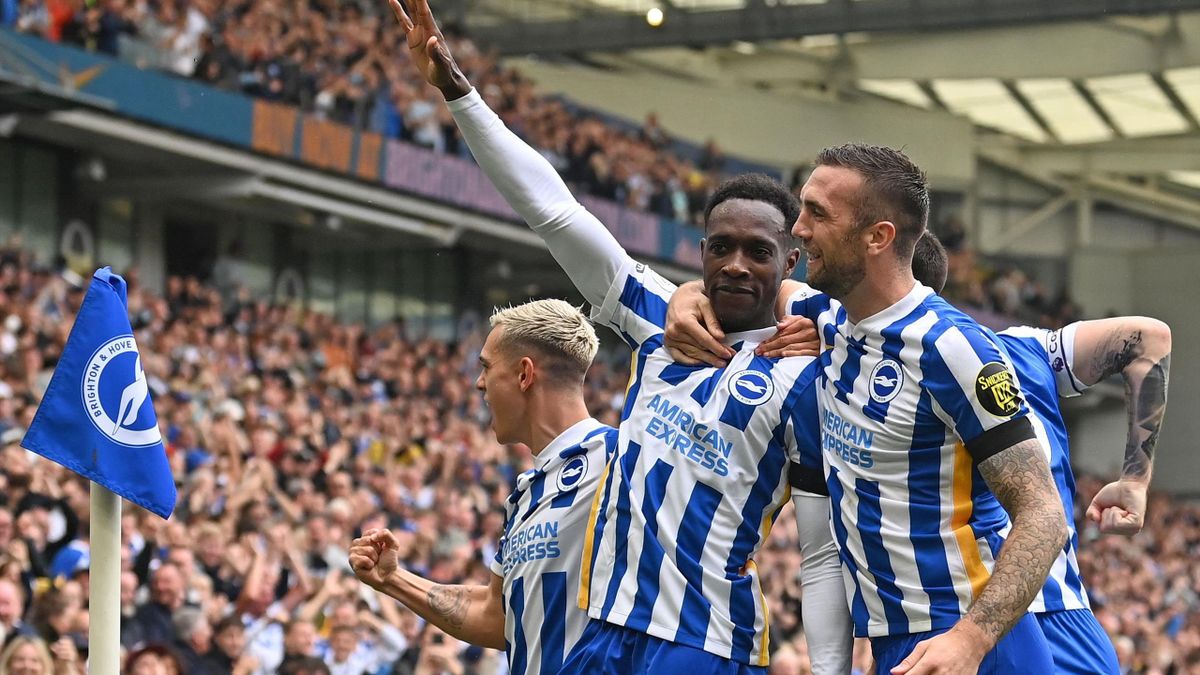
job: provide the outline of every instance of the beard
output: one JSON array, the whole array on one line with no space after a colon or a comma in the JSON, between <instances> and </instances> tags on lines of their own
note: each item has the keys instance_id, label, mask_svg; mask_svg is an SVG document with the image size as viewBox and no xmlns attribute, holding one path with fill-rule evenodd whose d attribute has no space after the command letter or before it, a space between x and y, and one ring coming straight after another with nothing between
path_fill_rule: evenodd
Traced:
<instances>
[{"instance_id":1,"label":"beard","mask_svg":"<svg viewBox=\"0 0 1200 675\"><path fill-rule=\"evenodd\" d=\"M865 258L858 251L849 252L847 259L838 261L832 260L826 255L822 255L818 269L810 271L806 281L808 285L826 294L835 299L842 299L860 283L865 276Z\"/></svg>"}]
</instances>

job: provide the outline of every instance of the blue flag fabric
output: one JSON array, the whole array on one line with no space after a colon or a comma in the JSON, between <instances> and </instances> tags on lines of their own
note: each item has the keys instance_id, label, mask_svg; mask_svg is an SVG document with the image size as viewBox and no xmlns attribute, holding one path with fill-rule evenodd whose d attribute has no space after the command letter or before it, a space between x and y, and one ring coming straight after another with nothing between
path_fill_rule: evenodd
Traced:
<instances>
[{"instance_id":1,"label":"blue flag fabric","mask_svg":"<svg viewBox=\"0 0 1200 675\"><path fill-rule=\"evenodd\" d=\"M170 517L176 502L176 489L149 392L149 388L128 317L126 282L107 267L95 272L62 355L22 446L70 469L166 519Z\"/></svg>"}]
</instances>

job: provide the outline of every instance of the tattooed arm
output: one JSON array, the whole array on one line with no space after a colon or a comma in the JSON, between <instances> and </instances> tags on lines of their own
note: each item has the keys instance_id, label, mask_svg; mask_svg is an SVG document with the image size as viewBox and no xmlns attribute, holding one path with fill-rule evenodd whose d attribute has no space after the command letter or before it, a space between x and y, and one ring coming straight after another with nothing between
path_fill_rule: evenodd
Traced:
<instances>
[{"instance_id":1,"label":"tattooed arm","mask_svg":"<svg viewBox=\"0 0 1200 675\"><path fill-rule=\"evenodd\" d=\"M505 646L504 630L505 618L502 595L502 578L494 574L489 585L445 585L435 583L401 568L398 563L399 542L389 530L371 530L354 540L349 552L349 562L359 579L376 590L396 599L421 617L454 637L476 645L502 650Z\"/></svg>"},{"instance_id":2,"label":"tattooed arm","mask_svg":"<svg viewBox=\"0 0 1200 675\"><path fill-rule=\"evenodd\" d=\"M997 559L991 576L964 619L981 629L993 646L1026 611L1045 582L1052 564L1066 542L1068 534L1061 498L1054 483L1044 449L1039 440L1031 439L1019 443L981 462L978 466L981 475L1011 518L1011 530Z\"/></svg>"},{"instance_id":3,"label":"tattooed arm","mask_svg":"<svg viewBox=\"0 0 1200 675\"><path fill-rule=\"evenodd\" d=\"M1124 381L1128 413L1128 432L1121 479L1103 487L1087 510L1088 518L1099 524L1102 532L1132 536L1140 530L1144 520L1147 490L1152 474L1154 451L1165 414L1170 366L1171 336L1169 327L1161 321L1144 317L1120 317L1076 323L1073 366L1077 378L1086 386L1119 373Z\"/></svg>"},{"instance_id":4,"label":"tattooed arm","mask_svg":"<svg viewBox=\"0 0 1200 675\"><path fill-rule=\"evenodd\" d=\"M1011 530L995 563L992 574L966 615L948 632L918 644L912 653L892 673L898 675L902 673L975 672L983 658L1026 612L1047 578L1050 568L1066 541L1068 532L1061 500L1054 485L1044 450L1039 440L1029 439L1020 442L980 462L978 470L1011 518Z\"/></svg>"}]
</instances>

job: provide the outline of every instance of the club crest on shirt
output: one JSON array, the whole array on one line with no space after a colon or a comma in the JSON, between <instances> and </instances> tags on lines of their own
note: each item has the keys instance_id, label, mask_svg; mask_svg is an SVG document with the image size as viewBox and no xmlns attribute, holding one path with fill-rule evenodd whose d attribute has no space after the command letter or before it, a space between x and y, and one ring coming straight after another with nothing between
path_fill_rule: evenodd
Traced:
<instances>
[{"instance_id":1,"label":"club crest on shirt","mask_svg":"<svg viewBox=\"0 0 1200 675\"><path fill-rule=\"evenodd\" d=\"M903 386L904 378L903 372L898 363L891 359L885 359L876 365L871 373L869 390L871 399L879 403L888 403L897 396Z\"/></svg>"},{"instance_id":2,"label":"club crest on shirt","mask_svg":"<svg viewBox=\"0 0 1200 675\"><path fill-rule=\"evenodd\" d=\"M586 474L588 467L587 455L582 454L571 457L564 462L559 471L557 478L557 487L560 493L576 489Z\"/></svg>"},{"instance_id":3,"label":"club crest on shirt","mask_svg":"<svg viewBox=\"0 0 1200 675\"><path fill-rule=\"evenodd\" d=\"M729 380L728 389L733 398L744 404L754 406L760 405L770 399L774 392L774 386L770 377L760 371L747 369L739 372Z\"/></svg>"},{"instance_id":4,"label":"club crest on shirt","mask_svg":"<svg viewBox=\"0 0 1200 675\"><path fill-rule=\"evenodd\" d=\"M1020 409L1022 402L1012 374L1003 363L991 362L983 366L976 378L976 396L981 406L989 412L1000 417L1009 417L1017 413Z\"/></svg>"}]
</instances>

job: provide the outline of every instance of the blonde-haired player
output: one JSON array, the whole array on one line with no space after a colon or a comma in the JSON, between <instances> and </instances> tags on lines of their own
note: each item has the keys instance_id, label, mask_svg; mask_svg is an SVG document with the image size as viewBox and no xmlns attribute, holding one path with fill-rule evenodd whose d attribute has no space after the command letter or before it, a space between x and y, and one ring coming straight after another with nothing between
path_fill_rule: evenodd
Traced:
<instances>
[{"instance_id":1,"label":"blonde-haired player","mask_svg":"<svg viewBox=\"0 0 1200 675\"><path fill-rule=\"evenodd\" d=\"M534 455L536 467L521 474L505 505L507 514L504 534L492 565L493 576L489 586L438 585L399 566L400 541L388 530L370 530L354 541L348 555L352 567L362 582L396 599L445 632L470 643L507 651L510 673L556 673L589 619L575 604L586 521L601 472L617 440L617 431L589 417L583 394L583 379L599 347L593 328L579 310L560 300L540 300L497 311L479 358L482 370L475 384L491 407L493 428L499 443L525 443Z\"/></svg>"}]
</instances>

